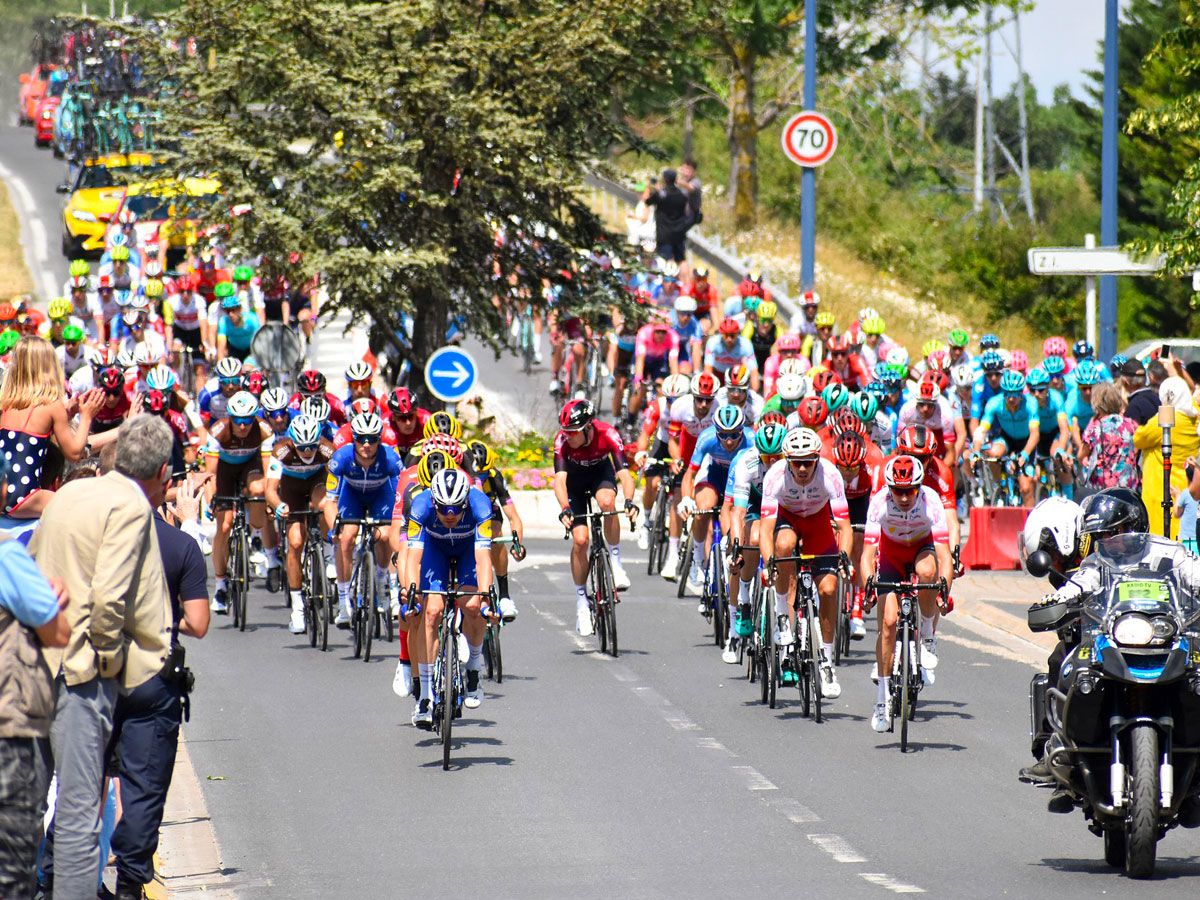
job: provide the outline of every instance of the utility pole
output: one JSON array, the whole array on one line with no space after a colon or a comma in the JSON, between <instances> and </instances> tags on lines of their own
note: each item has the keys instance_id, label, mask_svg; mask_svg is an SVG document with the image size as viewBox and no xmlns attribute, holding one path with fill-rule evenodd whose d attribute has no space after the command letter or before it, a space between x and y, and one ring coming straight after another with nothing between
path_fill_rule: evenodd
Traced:
<instances>
[{"instance_id":1,"label":"utility pole","mask_svg":"<svg viewBox=\"0 0 1200 900\"><path fill-rule=\"evenodd\" d=\"M929 105L928 96L928 76L929 32L927 19L922 19L920 69L918 88L919 118L918 124L920 133L924 135L927 129L928 109Z\"/></svg>"},{"instance_id":2,"label":"utility pole","mask_svg":"<svg viewBox=\"0 0 1200 900\"><path fill-rule=\"evenodd\" d=\"M975 83L976 91L974 142L974 201L973 208L976 215L982 213L984 202L984 156L983 152L984 130L984 101L983 58L981 53L976 62L976 79Z\"/></svg>"},{"instance_id":3,"label":"utility pole","mask_svg":"<svg viewBox=\"0 0 1200 900\"><path fill-rule=\"evenodd\" d=\"M984 113L984 139L986 178L986 195L989 206L989 221L994 219L994 205L997 199L996 184L996 158L995 143L996 139L993 102L992 43L993 19L993 9L990 4L985 7L984 91L985 98Z\"/></svg>"},{"instance_id":4,"label":"utility pole","mask_svg":"<svg viewBox=\"0 0 1200 900\"><path fill-rule=\"evenodd\" d=\"M1101 244L1105 247L1115 247L1118 243L1117 215L1118 133L1118 29L1119 25L1118 0L1107 0L1105 23L1101 179ZM1100 304L1099 357L1106 360L1117 352L1117 283L1114 275L1102 275L1100 279Z\"/></svg>"},{"instance_id":5,"label":"utility pole","mask_svg":"<svg viewBox=\"0 0 1200 900\"><path fill-rule=\"evenodd\" d=\"M1019 94L1018 100L1020 158L1021 168L1020 175L1022 194L1028 218L1032 224L1035 220L1035 216L1029 171L1028 130L1026 102L1026 90L1027 86L1022 61L1021 27L1019 7L1014 7L1015 51Z\"/></svg>"},{"instance_id":6,"label":"utility pole","mask_svg":"<svg viewBox=\"0 0 1200 900\"><path fill-rule=\"evenodd\" d=\"M815 274L815 237L816 219L815 168L805 166L802 170L801 185L801 290L806 292L814 290ZM805 109L816 110L816 35L817 19L816 12L817 0L805 0L804 88L803 97Z\"/></svg>"}]
</instances>

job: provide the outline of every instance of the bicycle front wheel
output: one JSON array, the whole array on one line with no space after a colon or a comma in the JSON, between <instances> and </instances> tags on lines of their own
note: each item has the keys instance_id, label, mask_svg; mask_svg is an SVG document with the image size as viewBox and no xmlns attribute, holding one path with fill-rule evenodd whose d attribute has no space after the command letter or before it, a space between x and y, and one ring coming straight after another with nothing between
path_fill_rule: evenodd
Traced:
<instances>
[{"instance_id":1,"label":"bicycle front wheel","mask_svg":"<svg viewBox=\"0 0 1200 900\"><path fill-rule=\"evenodd\" d=\"M311 557L311 563L313 571L312 583L314 592L311 601L314 617L314 629L316 633L316 644L323 653L328 649L329 608L329 599L332 588L327 579L320 550L314 547Z\"/></svg>"},{"instance_id":2,"label":"bicycle front wheel","mask_svg":"<svg viewBox=\"0 0 1200 900\"><path fill-rule=\"evenodd\" d=\"M354 568L350 586L351 618L351 627L353 632L354 652L354 657L359 658L363 653L365 638L364 615L361 600L363 568L360 561Z\"/></svg>"},{"instance_id":3,"label":"bicycle front wheel","mask_svg":"<svg viewBox=\"0 0 1200 900\"><path fill-rule=\"evenodd\" d=\"M441 655L442 659L441 672L442 681L438 695L442 706L441 717L441 733L444 771L449 769L452 731L452 725L456 708L456 673L458 664L457 641L452 629L443 629Z\"/></svg>"},{"instance_id":4,"label":"bicycle front wheel","mask_svg":"<svg viewBox=\"0 0 1200 900\"><path fill-rule=\"evenodd\" d=\"M238 543L239 549L238 579L239 583L238 601L239 613L239 630L244 632L247 622L247 610L250 581L249 562L249 549L248 538L245 531L241 530Z\"/></svg>"},{"instance_id":5,"label":"bicycle front wheel","mask_svg":"<svg viewBox=\"0 0 1200 900\"><path fill-rule=\"evenodd\" d=\"M901 653L899 697L900 737L900 748L902 753L906 753L908 748L908 726L910 718L910 687L909 683L912 671L911 636L910 625L908 619L903 619L900 624L899 633Z\"/></svg>"},{"instance_id":6,"label":"bicycle front wheel","mask_svg":"<svg viewBox=\"0 0 1200 900\"><path fill-rule=\"evenodd\" d=\"M677 598L683 598L687 590L687 582L691 567L694 549L692 536L689 532L682 547L677 564Z\"/></svg>"},{"instance_id":7,"label":"bicycle front wheel","mask_svg":"<svg viewBox=\"0 0 1200 900\"><path fill-rule=\"evenodd\" d=\"M376 611L377 594L378 586L376 581L373 558L365 558L363 565L363 579L360 599L362 603L363 641L364 649L363 656L364 662L370 662L370 657L373 637L378 628L378 615Z\"/></svg>"}]
</instances>

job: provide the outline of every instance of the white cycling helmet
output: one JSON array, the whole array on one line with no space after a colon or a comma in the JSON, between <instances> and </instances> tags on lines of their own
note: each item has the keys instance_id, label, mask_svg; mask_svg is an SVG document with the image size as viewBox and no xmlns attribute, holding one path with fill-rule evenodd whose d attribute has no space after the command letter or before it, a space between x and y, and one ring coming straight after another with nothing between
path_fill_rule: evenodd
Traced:
<instances>
[{"instance_id":1,"label":"white cycling helmet","mask_svg":"<svg viewBox=\"0 0 1200 900\"><path fill-rule=\"evenodd\" d=\"M810 367L809 361L805 359L797 357L789 357L781 360L779 365L778 376L781 377L792 374L801 375Z\"/></svg>"},{"instance_id":2,"label":"white cycling helmet","mask_svg":"<svg viewBox=\"0 0 1200 900\"><path fill-rule=\"evenodd\" d=\"M327 420L331 414L331 407L327 400L323 397L314 396L304 399L300 405L300 409L302 413L318 421L318 422Z\"/></svg>"},{"instance_id":3,"label":"white cycling helmet","mask_svg":"<svg viewBox=\"0 0 1200 900\"><path fill-rule=\"evenodd\" d=\"M878 310L872 307L864 307L859 310L858 315L858 322L863 323L872 318L882 318Z\"/></svg>"},{"instance_id":4,"label":"white cycling helmet","mask_svg":"<svg viewBox=\"0 0 1200 900\"><path fill-rule=\"evenodd\" d=\"M144 275L150 279L156 279L161 278L163 271L162 265L156 260L148 260L144 267Z\"/></svg>"},{"instance_id":5,"label":"white cycling helmet","mask_svg":"<svg viewBox=\"0 0 1200 900\"><path fill-rule=\"evenodd\" d=\"M781 376L777 382L777 390L781 398L786 401L798 401L808 393L809 383L805 376L797 374L787 374Z\"/></svg>"},{"instance_id":6,"label":"white cycling helmet","mask_svg":"<svg viewBox=\"0 0 1200 900\"><path fill-rule=\"evenodd\" d=\"M382 419L376 413L365 412L354 416L350 423L351 431L355 438L363 436L378 436L382 433L383 427Z\"/></svg>"},{"instance_id":7,"label":"white cycling helmet","mask_svg":"<svg viewBox=\"0 0 1200 900\"><path fill-rule=\"evenodd\" d=\"M170 391L175 386L177 379L175 372L165 365L161 364L150 371L146 376L145 382L148 390L158 390L164 392Z\"/></svg>"},{"instance_id":8,"label":"white cycling helmet","mask_svg":"<svg viewBox=\"0 0 1200 900\"><path fill-rule=\"evenodd\" d=\"M690 379L687 375L681 374L668 375L663 381L662 386L662 393L669 399L673 400L685 395L689 392L690 384Z\"/></svg>"},{"instance_id":9,"label":"white cycling helmet","mask_svg":"<svg viewBox=\"0 0 1200 900\"><path fill-rule=\"evenodd\" d=\"M124 233L124 232L118 229L111 233L109 237L108 242L110 249L120 247L128 246L128 238Z\"/></svg>"},{"instance_id":10,"label":"white cycling helmet","mask_svg":"<svg viewBox=\"0 0 1200 900\"><path fill-rule=\"evenodd\" d=\"M276 387L267 389L263 392L260 398L260 402L263 409L269 413L284 409L288 404L288 396L282 388Z\"/></svg>"},{"instance_id":11,"label":"white cycling helmet","mask_svg":"<svg viewBox=\"0 0 1200 900\"><path fill-rule=\"evenodd\" d=\"M897 347L890 349L885 360L889 365L904 366L908 366L910 361L909 353L904 347Z\"/></svg>"},{"instance_id":12,"label":"white cycling helmet","mask_svg":"<svg viewBox=\"0 0 1200 900\"><path fill-rule=\"evenodd\" d=\"M227 411L230 417L250 417L256 415L259 409L258 400L249 391L238 391L228 400Z\"/></svg>"},{"instance_id":13,"label":"white cycling helmet","mask_svg":"<svg viewBox=\"0 0 1200 900\"><path fill-rule=\"evenodd\" d=\"M134 364L138 366L144 366L153 364L156 360L157 356L148 344L143 343L138 345L134 353Z\"/></svg>"},{"instance_id":14,"label":"white cycling helmet","mask_svg":"<svg viewBox=\"0 0 1200 900\"><path fill-rule=\"evenodd\" d=\"M242 374L242 362L234 357L226 357L217 362L215 369L216 375L220 378L231 378L236 377Z\"/></svg>"},{"instance_id":15,"label":"white cycling helmet","mask_svg":"<svg viewBox=\"0 0 1200 900\"><path fill-rule=\"evenodd\" d=\"M972 386L975 379L974 371L970 365L958 365L951 368L950 374L953 385L957 388L962 388Z\"/></svg>"},{"instance_id":16,"label":"white cycling helmet","mask_svg":"<svg viewBox=\"0 0 1200 900\"><path fill-rule=\"evenodd\" d=\"M350 364L345 371L345 377L348 382L368 381L372 378L373 374L371 367L364 361L360 360Z\"/></svg>"},{"instance_id":17,"label":"white cycling helmet","mask_svg":"<svg viewBox=\"0 0 1200 900\"><path fill-rule=\"evenodd\" d=\"M674 302L674 310L678 313L695 313L697 310L697 302L693 297L687 296L680 296Z\"/></svg>"},{"instance_id":18,"label":"white cycling helmet","mask_svg":"<svg viewBox=\"0 0 1200 900\"><path fill-rule=\"evenodd\" d=\"M117 353L114 363L119 369L126 370L132 368L136 365L133 354L129 350L122 348Z\"/></svg>"},{"instance_id":19,"label":"white cycling helmet","mask_svg":"<svg viewBox=\"0 0 1200 900\"><path fill-rule=\"evenodd\" d=\"M304 414L300 414L293 418L288 428L288 436L295 447L313 447L319 442L321 429L318 421Z\"/></svg>"},{"instance_id":20,"label":"white cycling helmet","mask_svg":"<svg viewBox=\"0 0 1200 900\"><path fill-rule=\"evenodd\" d=\"M815 431L806 427L799 427L791 430L786 434L783 444L783 455L789 459L798 459L818 456L822 448L822 441Z\"/></svg>"},{"instance_id":21,"label":"white cycling helmet","mask_svg":"<svg viewBox=\"0 0 1200 900\"><path fill-rule=\"evenodd\" d=\"M460 506L467 500L470 490L470 479L460 468L445 468L437 472L432 481L430 489L434 504L439 507Z\"/></svg>"},{"instance_id":22,"label":"white cycling helmet","mask_svg":"<svg viewBox=\"0 0 1200 900\"><path fill-rule=\"evenodd\" d=\"M1062 557L1070 557L1077 551L1082 513L1081 505L1063 497L1053 496L1042 500L1030 511L1020 536L1023 560L1037 551L1055 549Z\"/></svg>"},{"instance_id":23,"label":"white cycling helmet","mask_svg":"<svg viewBox=\"0 0 1200 900\"><path fill-rule=\"evenodd\" d=\"M122 319L126 326L132 326L140 322L143 316L143 310L129 306L127 306L122 313ZM145 325L144 321L142 324Z\"/></svg>"}]
</instances>

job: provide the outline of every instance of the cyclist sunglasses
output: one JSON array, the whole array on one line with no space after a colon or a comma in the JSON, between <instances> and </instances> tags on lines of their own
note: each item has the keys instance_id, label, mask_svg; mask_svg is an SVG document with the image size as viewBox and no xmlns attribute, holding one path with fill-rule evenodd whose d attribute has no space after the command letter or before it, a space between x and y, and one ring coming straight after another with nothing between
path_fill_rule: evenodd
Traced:
<instances>
[{"instance_id":1,"label":"cyclist sunglasses","mask_svg":"<svg viewBox=\"0 0 1200 900\"><path fill-rule=\"evenodd\" d=\"M897 495L903 497L912 497L918 492L919 488L915 487L904 488L894 487L891 490Z\"/></svg>"},{"instance_id":2,"label":"cyclist sunglasses","mask_svg":"<svg viewBox=\"0 0 1200 900\"><path fill-rule=\"evenodd\" d=\"M246 426L250 425L256 421L256 418L252 416L248 417L238 416L232 416L231 420L234 425Z\"/></svg>"},{"instance_id":3,"label":"cyclist sunglasses","mask_svg":"<svg viewBox=\"0 0 1200 900\"><path fill-rule=\"evenodd\" d=\"M287 408L268 412L268 416L272 419L279 420L290 418L290 414Z\"/></svg>"},{"instance_id":4,"label":"cyclist sunglasses","mask_svg":"<svg viewBox=\"0 0 1200 900\"><path fill-rule=\"evenodd\" d=\"M220 377L219 382L221 386L240 385L242 382L242 376L233 376L231 377Z\"/></svg>"},{"instance_id":5,"label":"cyclist sunglasses","mask_svg":"<svg viewBox=\"0 0 1200 900\"><path fill-rule=\"evenodd\" d=\"M369 444L374 444L380 442L380 436L376 435L354 435L354 443Z\"/></svg>"},{"instance_id":6,"label":"cyclist sunglasses","mask_svg":"<svg viewBox=\"0 0 1200 900\"><path fill-rule=\"evenodd\" d=\"M802 467L806 468L816 466L818 460L815 458L808 458L804 459L788 459L788 465L792 467Z\"/></svg>"},{"instance_id":7,"label":"cyclist sunglasses","mask_svg":"<svg viewBox=\"0 0 1200 900\"><path fill-rule=\"evenodd\" d=\"M436 506L436 512L440 515L446 517L458 516L464 513L466 509L466 505L454 505L452 506Z\"/></svg>"}]
</instances>

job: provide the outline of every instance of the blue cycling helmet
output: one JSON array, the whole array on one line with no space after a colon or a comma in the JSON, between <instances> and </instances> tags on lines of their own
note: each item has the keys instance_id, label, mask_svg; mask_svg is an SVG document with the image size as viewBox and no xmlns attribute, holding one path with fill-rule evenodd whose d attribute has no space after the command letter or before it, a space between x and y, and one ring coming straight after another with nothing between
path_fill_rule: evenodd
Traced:
<instances>
[{"instance_id":1,"label":"blue cycling helmet","mask_svg":"<svg viewBox=\"0 0 1200 900\"><path fill-rule=\"evenodd\" d=\"M1075 370L1075 381L1078 386L1093 386L1101 381L1101 374L1098 365L1091 360L1085 359L1080 361Z\"/></svg>"},{"instance_id":2,"label":"blue cycling helmet","mask_svg":"<svg viewBox=\"0 0 1200 900\"><path fill-rule=\"evenodd\" d=\"M993 333L986 333L980 339L980 347L981 351L994 350L998 350L1001 346L1001 341L999 337Z\"/></svg>"},{"instance_id":3,"label":"blue cycling helmet","mask_svg":"<svg viewBox=\"0 0 1200 900\"><path fill-rule=\"evenodd\" d=\"M990 349L983 352L980 357L980 363L981 367L984 372L993 372L1002 370L1004 366L1004 360L996 349Z\"/></svg>"},{"instance_id":4,"label":"blue cycling helmet","mask_svg":"<svg viewBox=\"0 0 1200 900\"><path fill-rule=\"evenodd\" d=\"M1024 391L1026 381L1025 377L1018 372L1009 370L1005 372L1001 380L1000 387L1004 393L1020 393Z\"/></svg>"},{"instance_id":5,"label":"blue cycling helmet","mask_svg":"<svg viewBox=\"0 0 1200 900\"><path fill-rule=\"evenodd\" d=\"M1075 358L1078 360L1092 359L1095 354L1095 349L1089 341L1085 340L1079 340L1073 345L1072 352Z\"/></svg>"},{"instance_id":6,"label":"blue cycling helmet","mask_svg":"<svg viewBox=\"0 0 1200 900\"><path fill-rule=\"evenodd\" d=\"M1062 375L1065 371L1065 362L1061 356L1048 356L1043 361L1042 366L1051 379Z\"/></svg>"},{"instance_id":7,"label":"blue cycling helmet","mask_svg":"<svg viewBox=\"0 0 1200 900\"><path fill-rule=\"evenodd\" d=\"M714 426L719 433L727 433L740 432L745 424L745 416L741 406L725 405L718 409L714 417Z\"/></svg>"},{"instance_id":8,"label":"blue cycling helmet","mask_svg":"<svg viewBox=\"0 0 1200 900\"><path fill-rule=\"evenodd\" d=\"M1123 354L1116 354L1110 359L1109 366L1110 370L1113 375L1119 374L1120 370L1129 359Z\"/></svg>"},{"instance_id":9,"label":"blue cycling helmet","mask_svg":"<svg viewBox=\"0 0 1200 900\"><path fill-rule=\"evenodd\" d=\"M1043 368L1037 367L1030 371L1026 379L1026 384L1031 390L1043 388L1049 385L1050 378Z\"/></svg>"},{"instance_id":10,"label":"blue cycling helmet","mask_svg":"<svg viewBox=\"0 0 1200 900\"><path fill-rule=\"evenodd\" d=\"M877 397L885 396L889 391L882 380L873 380L866 385L865 391Z\"/></svg>"}]
</instances>

